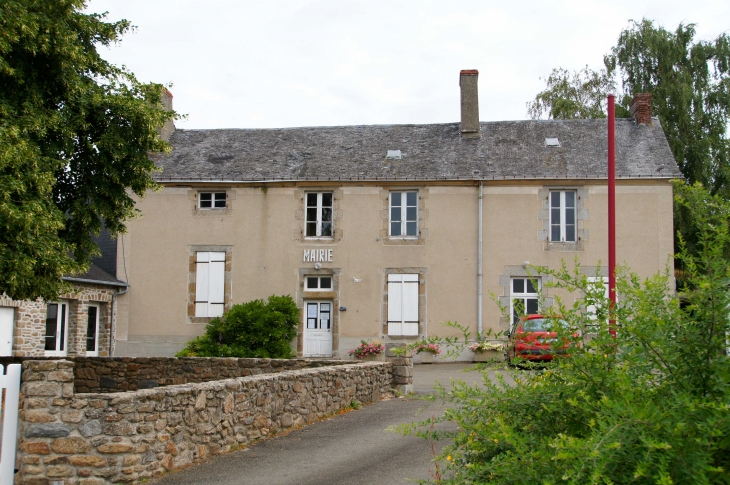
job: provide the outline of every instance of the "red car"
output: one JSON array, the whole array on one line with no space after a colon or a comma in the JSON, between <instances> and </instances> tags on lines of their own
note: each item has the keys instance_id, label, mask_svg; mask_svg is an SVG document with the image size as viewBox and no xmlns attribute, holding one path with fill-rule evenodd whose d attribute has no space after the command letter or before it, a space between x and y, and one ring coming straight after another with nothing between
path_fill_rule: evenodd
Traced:
<instances>
[{"instance_id":1,"label":"red car","mask_svg":"<svg viewBox=\"0 0 730 485\"><path fill-rule=\"evenodd\" d=\"M557 338L556 326L567 327L568 323L559 318L554 317L548 318L538 314L523 316L510 334L507 349L507 357L508 361L518 358L530 361L550 361L557 355L568 355L568 348L571 344L566 338L564 345L556 346Z\"/></svg>"}]
</instances>

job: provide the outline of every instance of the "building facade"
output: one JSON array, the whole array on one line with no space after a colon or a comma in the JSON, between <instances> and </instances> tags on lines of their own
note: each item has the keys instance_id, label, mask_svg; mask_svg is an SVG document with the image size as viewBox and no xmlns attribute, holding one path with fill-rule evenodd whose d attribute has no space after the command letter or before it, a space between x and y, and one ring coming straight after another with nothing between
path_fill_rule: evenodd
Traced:
<instances>
[{"instance_id":1,"label":"building facade","mask_svg":"<svg viewBox=\"0 0 730 485\"><path fill-rule=\"evenodd\" d=\"M114 321L116 297L124 292L128 285L112 276L93 263L86 274L63 278L71 285L71 291L62 295L57 301L47 302L40 299L35 301L13 300L4 295L0 296L0 356L28 357L33 356L98 356L103 357L112 355L111 338Z\"/></svg>"},{"instance_id":2,"label":"building facade","mask_svg":"<svg viewBox=\"0 0 730 485\"><path fill-rule=\"evenodd\" d=\"M299 128L271 130L175 130L170 137L173 153L157 158L161 189L136 203L143 216L132 221L118 246L117 274L126 276L130 291L119 298L114 355L173 355L188 340L203 333L205 324L235 304L282 293L293 296L302 311L296 347L299 356L344 358L362 339L409 343L423 337L453 335L453 330L440 322L455 321L476 330L507 330L511 317L503 315L493 298L512 311L536 312L560 294L546 287L546 276L530 273L533 266L556 268L577 258L586 274L607 276L607 120L478 122L477 71L461 71L462 121L454 124ZM643 112L631 119L617 120L617 258L644 277L665 270L673 262L672 179L681 177L658 120Z\"/></svg>"}]
</instances>

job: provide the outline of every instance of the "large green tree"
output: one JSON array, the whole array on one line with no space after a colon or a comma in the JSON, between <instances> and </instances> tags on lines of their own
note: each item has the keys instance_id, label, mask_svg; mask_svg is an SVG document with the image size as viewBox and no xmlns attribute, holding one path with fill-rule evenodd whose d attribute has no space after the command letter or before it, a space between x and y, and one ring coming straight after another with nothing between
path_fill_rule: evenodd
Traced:
<instances>
[{"instance_id":1,"label":"large green tree","mask_svg":"<svg viewBox=\"0 0 730 485\"><path fill-rule=\"evenodd\" d=\"M730 37L723 33L713 41L695 40L695 24L680 24L673 33L645 19L640 22L631 21L630 26L621 32L616 45L604 58L605 69L594 71L587 68L575 73L557 68L547 80L547 87L528 103L528 112L534 119L544 115L557 119L605 117L605 96L612 91L617 90L617 117L623 117L628 115L628 103L634 94L642 92L652 93L653 114L658 115L680 169L689 183L701 182L713 195L719 193L725 198L730 198L730 147L728 139L728 123L730 119Z\"/></svg>"},{"instance_id":2,"label":"large green tree","mask_svg":"<svg viewBox=\"0 0 730 485\"><path fill-rule=\"evenodd\" d=\"M62 275L83 272L98 249L91 236L99 233L103 223L113 233L124 233L126 220L135 214L133 195L141 196L156 185L151 174L155 168L149 153L169 150L168 144L159 138L158 129L175 114L161 105L163 85L141 83L127 70L110 64L99 55L96 47L112 45L133 27L128 21L107 22L104 15L82 13L86 3L82 0L4 0L0 8L0 228L0 291L15 299L56 298L63 289Z\"/></svg>"}]
</instances>

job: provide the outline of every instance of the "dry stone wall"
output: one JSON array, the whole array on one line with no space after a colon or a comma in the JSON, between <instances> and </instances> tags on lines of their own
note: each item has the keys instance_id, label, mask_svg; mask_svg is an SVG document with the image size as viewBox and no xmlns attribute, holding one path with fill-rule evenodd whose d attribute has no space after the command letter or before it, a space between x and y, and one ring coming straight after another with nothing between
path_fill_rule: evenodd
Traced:
<instances>
[{"instance_id":1,"label":"dry stone wall","mask_svg":"<svg viewBox=\"0 0 730 485\"><path fill-rule=\"evenodd\" d=\"M139 357L95 358L77 357L71 360L75 362L74 379L76 392L116 392L152 388L171 385L206 382L216 380L279 372L290 370L347 364L353 362L343 361L298 359L212 358L177 358L157 357L143 358Z\"/></svg>"},{"instance_id":2,"label":"dry stone wall","mask_svg":"<svg viewBox=\"0 0 730 485\"><path fill-rule=\"evenodd\" d=\"M391 364L383 362L362 363L293 370L193 384L174 385L131 392L78 394L74 392L74 363L66 360L28 360L23 362L22 407L20 411L17 485L49 485L54 481L63 481L65 485L97 485L139 482L218 454L230 451L290 428L310 423L348 406L354 401L365 403L379 400L391 387Z\"/></svg>"}]
</instances>

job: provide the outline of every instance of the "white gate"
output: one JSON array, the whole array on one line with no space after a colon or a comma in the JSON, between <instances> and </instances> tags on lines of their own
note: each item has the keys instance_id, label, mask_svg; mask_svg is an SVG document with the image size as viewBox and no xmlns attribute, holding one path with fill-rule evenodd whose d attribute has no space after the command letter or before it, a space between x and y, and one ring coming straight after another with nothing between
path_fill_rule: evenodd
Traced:
<instances>
[{"instance_id":1,"label":"white gate","mask_svg":"<svg viewBox=\"0 0 730 485\"><path fill-rule=\"evenodd\" d=\"M4 368L0 364L0 387L4 392L4 398L2 410L2 440L0 452L0 485L12 485L14 481L15 459L17 440L18 410L21 369L21 364L9 364L7 370L7 374L4 374Z\"/></svg>"}]
</instances>

